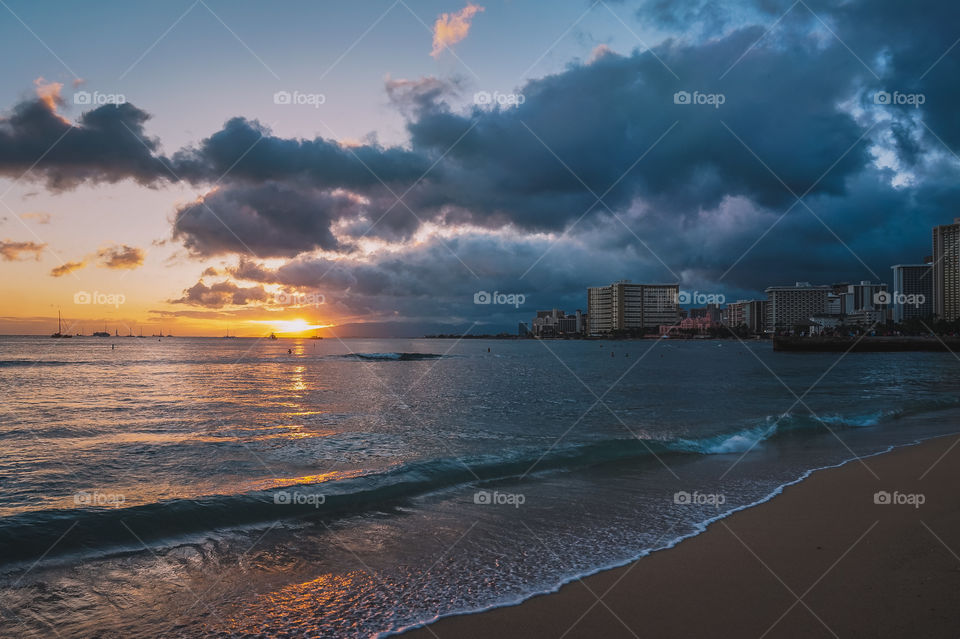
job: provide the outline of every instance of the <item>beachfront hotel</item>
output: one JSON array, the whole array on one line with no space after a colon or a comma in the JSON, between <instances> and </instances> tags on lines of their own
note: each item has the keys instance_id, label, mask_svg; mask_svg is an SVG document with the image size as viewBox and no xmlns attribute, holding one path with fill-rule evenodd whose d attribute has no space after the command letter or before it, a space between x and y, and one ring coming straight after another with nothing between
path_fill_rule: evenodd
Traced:
<instances>
[{"instance_id":1,"label":"beachfront hotel","mask_svg":"<svg viewBox=\"0 0 960 639\"><path fill-rule=\"evenodd\" d=\"M953 224L936 226L933 230L933 313L942 320L951 321L960 318L960 218L955 218Z\"/></svg>"},{"instance_id":2,"label":"beachfront hotel","mask_svg":"<svg viewBox=\"0 0 960 639\"><path fill-rule=\"evenodd\" d=\"M647 284L633 283L628 280L622 280L606 286L588 288L588 303L589 331L591 335L601 335L621 331L632 331L641 332L654 329L662 325L676 324L679 319L678 303L679 299L679 284Z\"/></svg>"},{"instance_id":3,"label":"beachfront hotel","mask_svg":"<svg viewBox=\"0 0 960 639\"><path fill-rule=\"evenodd\" d=\"M791 329L796 325L809 323L811 317L815 315L822 315L826 312L827 304L827 297L831 290L831 286L813 286L806 282L799 282L792 286L778 286L770 287L765 290L768 297L766 308L766 331L773 331Z\"/></svg>"}]
</instances>

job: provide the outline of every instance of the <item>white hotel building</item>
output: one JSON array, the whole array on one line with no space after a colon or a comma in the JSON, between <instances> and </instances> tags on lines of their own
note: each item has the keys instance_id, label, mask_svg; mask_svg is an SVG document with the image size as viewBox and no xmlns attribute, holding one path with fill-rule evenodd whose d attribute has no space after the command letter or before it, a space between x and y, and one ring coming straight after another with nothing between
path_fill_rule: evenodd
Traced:
<instances>
[{"instance_id":1,"label":"white hotel building","mask_svg":"<svg viewBox=\"0 0 960 639\"><path fill-rule=\"evenodd\" d=\"M601 335L619 331L632 331L641 332L645 329L656 329L662 325L675 325L679 320L679 284L639 284L624 280L605 286L588 288L588 305L589 331L591 335Z\"/></svg>"}]
</instances>

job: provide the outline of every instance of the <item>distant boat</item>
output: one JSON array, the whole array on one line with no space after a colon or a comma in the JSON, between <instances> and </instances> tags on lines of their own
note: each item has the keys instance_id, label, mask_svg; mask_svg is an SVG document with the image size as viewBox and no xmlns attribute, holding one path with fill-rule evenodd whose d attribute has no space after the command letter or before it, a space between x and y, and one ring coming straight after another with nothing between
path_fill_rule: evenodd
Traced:
<instances>
[{"instance_id":1,"label":"distant boat","mask_svg":"<svg viewBox=\"0 0 960 639\"><path fill-rule=\"evenodd\" d=\"M142 326L140 329L140 334L136 337L141 338L145 338L144 334L143 336Z\"/></svg>"},{"instance_id":2,"label":"distant boat","mask_svg":"<svg viewBox=\"0 0 960 639\"><path fill-rule=\"evenodd\" d=\"M63 334L62 332L60 311L58 309L58 328L57 332L51 335L51 338L70 338L73 336L69 334Z\"/></svg>"},{"instance_id":3,"label":"distant boat","mask_svg":"<svg viewBox=\"0 0 960 639\"><path fill-rule=\"evenodd\" d=\"M102 331L96 331L92 333L92 336L97 337L108 337L112 336L109 333L106 329L106 323L104 326L104 330Z\"/></svg>"},{"instance_id":4,"label":"distant boat","mask_svg":"<svg viewBox=\"0 0 960 639\"><path fill-rule=\"evenodd\" d=\"M275 333L271 333L269 337L269 339L273 340L277 340L278 339Z\"/></svg>"},{"instance_id":5,"label":"distant boat","mask_svg":"<svg viewBox=\"0 0 960 639\"><path fill-rule=\"evenodd\" d=\"M236 337L235 335L233 336L232 337L229 333L229 329L228 328L227 333L224 337L223 335L223 339L232 339Z\"/></svg>"},{"instance_id":6,"label":"distant boat","mask_svg":"<svg viewBox=\"0 0 960 639\"><path fill-rule=\"evenodd\" d=\"M310 337L309 339L320 340L324 339L323 337L318 334L315 335Z\"/></svg>"}]
</instances>

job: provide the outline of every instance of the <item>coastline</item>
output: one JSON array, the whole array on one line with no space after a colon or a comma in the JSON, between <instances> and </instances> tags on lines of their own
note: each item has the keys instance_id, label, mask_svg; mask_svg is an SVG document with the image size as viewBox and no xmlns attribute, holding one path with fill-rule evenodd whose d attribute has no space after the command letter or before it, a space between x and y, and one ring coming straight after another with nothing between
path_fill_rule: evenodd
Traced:
<instances>
[{"instance_id":1,"label":"coastline","mask_svg":"<svg viewBox=\"0 0 960 639\"><path fill-rule=\"evenodd\" d=\"M960 508L954 507L954 488L960 481L960 435L955 434L922 441L809 473L775 492L767 499L710 521L704 530L627 564L570 581L553 592L533 596L517 604L443 617L404 632L404 637L425 638L511 636L545 637L646 636L671 637L704 636L953 636L960 625L960 615L952 595L960 589ZM876 504L874 498L876 491L922 496L923 504Z\"/></svg>"}]
</instances>

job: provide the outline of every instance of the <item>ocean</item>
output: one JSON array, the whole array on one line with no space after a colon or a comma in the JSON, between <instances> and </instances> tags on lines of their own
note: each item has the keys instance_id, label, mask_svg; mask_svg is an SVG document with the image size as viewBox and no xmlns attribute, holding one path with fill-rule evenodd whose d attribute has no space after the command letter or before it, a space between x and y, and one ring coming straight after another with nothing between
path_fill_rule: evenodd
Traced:
<instances>
[{"instance_id":1,"label":"ocean","mask_svg":"<svg viewBox=\"0 0 960 639\"><path fill-rule=\"evenodd\" d=\"M954 355L934 353L773 353L769 341L689 341L307 340L0 337L0 637L381 637L450 614L512 604L592 572L626 563L700 532L710 521L766 500L818 469L851 462L870 474L870 455L960 429L960 380Z\"/></svg>"}]
</instances>

